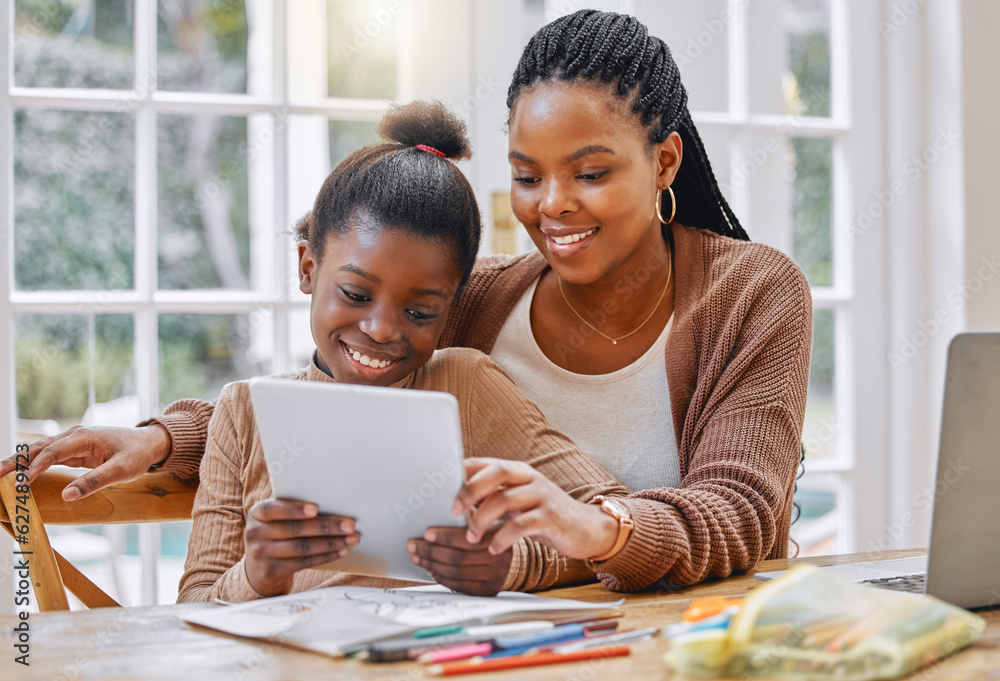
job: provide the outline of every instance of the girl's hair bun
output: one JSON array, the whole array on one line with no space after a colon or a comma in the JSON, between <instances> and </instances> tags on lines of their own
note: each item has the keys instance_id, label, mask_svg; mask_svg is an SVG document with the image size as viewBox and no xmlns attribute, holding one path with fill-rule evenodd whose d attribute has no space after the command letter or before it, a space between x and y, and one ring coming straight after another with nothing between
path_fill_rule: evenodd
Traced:
<instances>
[{"instance_id":1,"label":"girl's hair bun","mask_svg":"<svg viewBox=\"0 0 1000 681\"><path fill-rule=\"evenodd\" d=\"M408 146L426 145L441 151L447 159L458 160L471 158L471 148L465 123L438 101L418 101L391 107L383 117L376 131L382 138Z\"/></svg>"}]
</instances>

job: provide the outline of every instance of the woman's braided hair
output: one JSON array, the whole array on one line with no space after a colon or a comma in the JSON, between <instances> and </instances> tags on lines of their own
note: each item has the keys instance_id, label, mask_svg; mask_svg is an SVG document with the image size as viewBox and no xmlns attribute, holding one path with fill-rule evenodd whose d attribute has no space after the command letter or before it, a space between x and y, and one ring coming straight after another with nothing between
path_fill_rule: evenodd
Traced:
<instances>
[{"instance_id":1,"label":"woman's braided hair","mask_svg":"<svg viewBox=\"0 0 1000 681\"><path fill-rule=\"evenodd\" d=\"M714 175L702 141L692 121L687 105L687 93L681 82L679 71L668 47L662 40L649 35L646 27L632 16L593 10L582 10L551 22L536 33L525 48L514 74L508 93L507 104L512 116L514 104L523 90L543 81L598 81L615 86L614 91L621 98L632 98L632 110L649 130L650 145L661 143L675 130L680 134L684 149L683 160L672 186L677 197L676 221L687 226L703 228L720 234L745 240L750 240L723 196ZM663 209L666 215L670 212L669 204Z\"/></svg>"}]
</instances>

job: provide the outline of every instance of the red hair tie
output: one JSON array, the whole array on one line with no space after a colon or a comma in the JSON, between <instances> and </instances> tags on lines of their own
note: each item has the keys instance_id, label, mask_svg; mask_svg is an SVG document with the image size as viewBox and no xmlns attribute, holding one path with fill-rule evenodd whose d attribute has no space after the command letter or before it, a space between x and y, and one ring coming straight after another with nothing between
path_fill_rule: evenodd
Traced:
<instances>
[{"instance_id":1,"label":"red hair tie","mask_svg":"<svg viewBox=\"0 0 1000 681\"><path fill-rule=\"evenodd\" d=\"M421 144L416 144L415 147L416 148L431 154L438 156L442 158L446 158L446 154L439 150L433 147L427 145Z\"/></svg>"}]
</instances>

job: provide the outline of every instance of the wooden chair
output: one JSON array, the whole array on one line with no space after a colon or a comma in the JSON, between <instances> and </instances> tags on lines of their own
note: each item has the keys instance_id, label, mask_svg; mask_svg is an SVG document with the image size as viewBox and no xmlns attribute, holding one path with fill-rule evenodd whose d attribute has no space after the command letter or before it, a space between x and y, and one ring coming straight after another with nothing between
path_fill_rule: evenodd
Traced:
<instances>
[{"instance_id":1,"label":"wooden chair","mask_svg":"<svg viewBox=\"0 0 1000 681\"><path fill-rule=\"evenodd\" d=\"M196 488L179 481L166 473L149 473L131 482L112 485L85 498L70 502L64 501L61 496L62 488L76 477L72 472L48 470L32 483L30 491L27 495L17 493L16 473L10 473L0 479L0 523L19 544L18 548L29 561L29 573L39 611L68 610L67 588L88 608L121 606L51 547L44 525L79 525L176 521L190 519ZM20 555L15 554L15 569ZM15 570L15 584L19 581Z\"/></svg>"}]
</instances>

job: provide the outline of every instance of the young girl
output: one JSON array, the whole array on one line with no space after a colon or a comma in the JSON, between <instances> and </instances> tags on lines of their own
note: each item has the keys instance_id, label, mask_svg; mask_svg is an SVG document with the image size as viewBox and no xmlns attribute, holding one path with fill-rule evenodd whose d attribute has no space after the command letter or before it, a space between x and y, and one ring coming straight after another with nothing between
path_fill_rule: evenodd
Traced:
<instances>
[{"instance_id":1,"label":"young girl","mask_svg":"<svg viewBox=\"0 0 1000 681\"><path fill-rule=\"evenodd\" d=\"M470 155L463 125L439 104L415 103L389 112L380 125L379 134L395 143L370 146L353 153L330 174L317 197L312 215L299 226L299 288L311 297L310 322L316 349L311 366L290 379L447 391L459 400L466 455L524 460L564 483L571 496L587 500L598 493L623 494L628 491L576 449L570 440L549 428L542 416L485 354L469 349L435 350L454 298L470 274L479 245L480 218L473 190L451 161ZM209 426L185 570L179 589L179 601L222 599L238 601L337 584L396 585L400 582L308 568L341 558L362 540L350 517L317 515L316 505L273 500L246 382L235 382L224 389ZM379 427L379 414L372 414L372 427Z\"/></svg>"}]
</instances>

